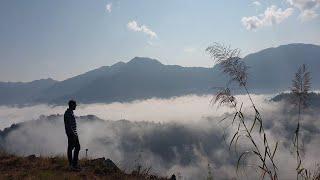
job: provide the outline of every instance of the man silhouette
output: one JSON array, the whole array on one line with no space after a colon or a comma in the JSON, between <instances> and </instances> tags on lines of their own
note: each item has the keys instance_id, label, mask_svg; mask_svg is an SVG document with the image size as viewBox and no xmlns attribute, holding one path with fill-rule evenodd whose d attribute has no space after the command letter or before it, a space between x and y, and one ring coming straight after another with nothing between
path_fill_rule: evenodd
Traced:
<instances>
[{"instance_id":1,"label":"man silhouette","mask_svg":"<svg viewBox=\"0 0 320 180\"><path fill-rule=\"evenodd\" d=\"M78 157L80 149L80 145L78 136L77 131L76 119L75 118L73 112L73 110L75 110L77 105L75 100L70 100L68 104L69 106L69 108L65 111L64 118L65 129L68 140L67 154L70 168L72 170L80 170L80 168L78 165ZM72 157L72 152L74 148L74 153Z\"/></svg>"}]
</instances>

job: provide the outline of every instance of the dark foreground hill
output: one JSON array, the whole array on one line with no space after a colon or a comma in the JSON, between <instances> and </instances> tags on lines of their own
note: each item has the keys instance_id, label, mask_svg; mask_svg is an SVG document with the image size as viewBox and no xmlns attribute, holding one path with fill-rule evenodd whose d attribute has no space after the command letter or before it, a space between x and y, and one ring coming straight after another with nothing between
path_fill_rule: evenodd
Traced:
<instances>
[{"instance_id":1,"label":"dark foreground hill","mask_svg":"<svg viewBox=\"0 0 320 180\"><path fill-rule=\"evenodd\" d=\"M50 179L67 179L71 180L82 179L121 180L164 180L169 178L163 178L153 175L149 174L148 170L134 171L127 173L121 170L114 166L109 166L105 164L106 160L102 159L104 158L89 160L91 159L81 159L80 162L82 169L80 172L70 171L68 167L68 163L66 157L37 157L33 155L25 157L20 157L4 153L0 153L0 179L24 179L37 180L41 179L45 180Z\"/></svg>"},{"instance_id":2,"label":"dark foreground hill","mask_svg":"<svg viewBox=\"0 0 320 180\"><path fill-rule=\"evenodd\" d=\"M221 72L218 65L211 68L199 67L183 67L175 65L164 65L157 60L148 58L136 57L126 63L122 62L117 63L111 66L105 66L65 80L58 82L52 80L40 81L42 83L27 83L23 84L19 83L0 83L0 105L7 105L40 103L59 104L64 103L72 98L77 100L82 103L97 103L126 102L141 99L154 98L167 98L191 94L201 95L215 92L213 87L219 87L224 86L229 81ZM320 46L308 44L290 44L281 46L274 48L269 48L246 56L243 59L249 67L249 72L248 85L252 93L275 93L285 91L290 87L292 77L301 64L306 64L311 72L313 87L317 89L320 88L320 76L319 72L320 62Z\"/></svg>"},{"instance_id":3,"label":"dark foreground hill","mask_svg":"<svg viewBox=\"0 0 320 180\"><path fill-rule=\"evenodd\" d=\"M312 92L310 93L309 93L307 97L307 101L306 103L307 107L315 109L319 109L320 107L320 94L318 93ZM296 97L291 93L281 93L270 99L273 101L278 102L282 101L293 104L293 99L294 101Z\"/></svg>"}]
</instances>

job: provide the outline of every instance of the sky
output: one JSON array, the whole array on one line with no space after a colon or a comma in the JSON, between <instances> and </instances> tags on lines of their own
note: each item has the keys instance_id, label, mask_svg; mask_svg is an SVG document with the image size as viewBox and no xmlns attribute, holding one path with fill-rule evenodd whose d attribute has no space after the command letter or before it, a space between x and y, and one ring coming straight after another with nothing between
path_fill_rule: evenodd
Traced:
<instances>
[{"instance_id":1,"label":"sky","mask_svg":"<svg viewBox=\"0 0 320 180\"><path fill-rule=\"evenodd\" d=\"M243 56L267 48L292 43L299 43L320 44L320 0L181 0L57 0L53 1L45 0L31 0L27 1L15 0L0 0L0 81L29 81L46 78L52 78L56 80L63 80L102 66L108 66L120 61L126 62L137 56L155 58L165 64L175 64L183 66L197 66L208 67L213 66L213 62L205 52L205 48L214 42L224 43L241 49Z\"/></svg>"}]
</instances>

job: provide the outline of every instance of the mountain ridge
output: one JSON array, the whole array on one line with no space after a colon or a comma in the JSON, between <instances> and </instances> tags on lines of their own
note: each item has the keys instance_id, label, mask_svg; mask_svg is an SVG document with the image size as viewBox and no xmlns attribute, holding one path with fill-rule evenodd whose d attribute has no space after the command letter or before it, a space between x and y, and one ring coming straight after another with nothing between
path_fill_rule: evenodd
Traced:
<instances>
[{"instance_id":1,"label":"mountain ridge","mask_svg":"<svg viewBox=\"0 0 320 180\"><path fill-rule=\"evenodd\" d=\"M118 62L110 66L104 66L67 79L62 81L55 81L51 79L51 83L44 88L40 89L35 95L26 94L24 99L14 93L7 97L20 97L5 101L1 100L0 105L28 103L50 103L57 104L64 103L69 99L76 99L83 103L96 103L123 102L154 97L165 98L190 94L195 94L199 95L208 94L213 92L212 88L224 86L228 79L220 70L218 65L211 68L201 67L184 67L177 65L166 65L155 59L144 57L136 57L127 62ZM310 65L310 70L313 76L314 88L320 88L320 75L317 70L320 65L320 46L310 44L294 43L265 49L255 53L247 55L243 59L249 67L249 86L253 93L275 93L287 90L291 84L291 80L298 67L303 63ZM0 97L2 91L11 92L9 87L3 85L0 89Z\"/></svg>"},{"instance_id":2,"label":"mountain ridge","mask_svg":"<svg viewBox=\"0 0 320 180\"><path fill-rule=\"evenodd\" d=\"M243 57L243 59L245 59L255 54L264 52L270 50L278 48L280 48L288 46L299 46L304 45L312 47L319 48L320 46L320 45L315 44L303 43L289 43L291 44L286 44L273 47L266 48L249 54ZM147 58L151 60L155 60L160 63L167 66L172 66L187 67L189 66L175 65L169 64L165 64L156 59L153 58L138 56L137 56L126 62L122 61L121 60L113 64L109 65L102 66L82 73L81 75L88 73L92 71L93 71L110 67L112 67L128 63L132 60L136 58ZM70 77L63 80L58 80L51 78L43 78L30 81L0 81L0 83L29 83L42 80L52 80L58 82L60 82L76 77L80 75L75 75L77 76ZM194 66L190 67L191 68L211 68L213 67Z\"/></svg>"}]
</instances>

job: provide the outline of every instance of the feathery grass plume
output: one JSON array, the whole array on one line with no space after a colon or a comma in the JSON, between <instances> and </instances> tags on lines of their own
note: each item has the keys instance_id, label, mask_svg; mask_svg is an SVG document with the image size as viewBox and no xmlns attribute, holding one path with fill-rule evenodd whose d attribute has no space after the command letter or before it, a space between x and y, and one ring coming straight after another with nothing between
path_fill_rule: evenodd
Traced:
<instances>
[{"instance_id":1,"label":"feathery grass plume","mask_svg":"<svg viewBox=\"0 0 320 180\"><path fill-rule=\"evenodd\" d=\"M312 170L305 170L305 172L301 174L303 180L320 180L320 164L316 164L315 167L315 169L311 171Z\"/></svg>"},{"instance_id":2,"label":"feathery grass plume","mask_svg":"<svg viewBox=\"0 0 320 180\"><path fill-rule=\"evenodd\" d=\"M238 120L237 129L232 138L229 148L234 145L236 151L237 144L240 137L246 137L251 143L252 147L247 151L242 152L239 157L237 163L237 170L238 170L241 160L245 158L249 153L255 156L260 160L261 165L257 165L257 168L261 170L261 177L263 180L267 174L271 180L278 179L277 171L277 167L274 162L274 157L278 147L278 143L276 143L272 151L268 141L268 139L264 129L262 118L251 96L247 87L248 67L245 63L240 57L240 49L233 49L229 46L217 43L213 43L210 47L206 48L206 52L214 59L215 63L219 66L222 71L230 77L230 80L227 85L232 82L237 82L240 88L244 88L247 95L255 112L255 117L250 128L245 121L245 117L242 111L242 103L239 109L237 106L236 101L229 88L219 91L216 96L215 103L219 102L219 104L229 104L235 111L232 121L232 125L236 119ZM253 131L256 124L260 125L259 126L259 133L261 138L257 138L253 136ZM261 142L262 140L263 147L258 146L258 141Z\"/></svg>"},{"instance_id":3,"label":"feathery grass plume","mask_svg":"<svg viewBox=\"0 0 320 180\"><path fill-rule=\"evenodd\" d=\"M311 75L307 68L305 64L303 64L298 70L293 80L292 81L292 85L291 90L293 97L292 101L293 100L294 104L298 107L298 115L297 126L294 135L293 144L295 148L296 153L297 165L296 169L297 173L297 178L298 180L299 176L307 172L307 170L302 166L302 162L300 150L301 150L300 145L299 138L300 128L301 114L303 109L307 107L307 102L309 94L309 92L311 88Z\"/></svg>"},{"instance_id":4,"label":"feathery grass plume","mask_svg":"<svg viewBox=\"0 0 320 180\"><path fill-rule=\"evenodd\" d=\"M228 88L220 88L220 91L219 89L215 97L216 98L212 98L211 103L211 104L215 104L217 103L220 105L218 106L224 105L228 105L232 107L237 104L236 99L231 93L231 90Z\"/></svg>"},{"instance_id":5,"label":"feathery grass plume","mask_svg":"<svg viewBox=\"0 0 320 180\"><path fill-rule=\"evenodd\" d=\"M245 86L247 81L247 71L248 67L242 60L239 56L240 56L240 50L238 49L231 49L230 46L226 46L218 43L214 43L214 44L206 49L206 52L210 54L211 57L215 60L215 64L218 64L221 68L223 72L230 76L230 78L231 78L229 83L233 81L238 82L240 86Z\"/></svg>"},{"instance_id":6,"label":"feathery grass plume","mask_svg":"<svg viewBox=\"0 0 320 180\"><path fill-rule=\"evenodd\" d=\"M293 95L295 104L299 106L300 103L301 108L303 108L307 107L307 101L311 87L311 75L307 68L305 64L303 64L298 70L293 80L292 79L292 84L291 91Z\"/></svg>"}]
</instances>

